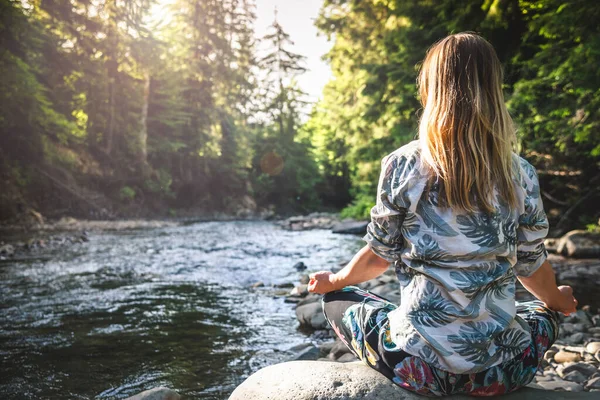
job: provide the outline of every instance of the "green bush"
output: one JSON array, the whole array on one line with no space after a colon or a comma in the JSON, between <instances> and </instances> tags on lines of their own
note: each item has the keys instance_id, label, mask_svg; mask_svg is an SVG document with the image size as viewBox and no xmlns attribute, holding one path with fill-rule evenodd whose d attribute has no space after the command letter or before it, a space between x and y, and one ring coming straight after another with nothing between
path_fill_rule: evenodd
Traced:
<instances>
[{"instance_id":1,"label":"green bush","mask_svg":"<svg viewBox=\"0 0 600 400\"><path fill-rule=\"evenodd\" d=\"M339 213L342 218L365 219L370 219L370 210L375 204L372 197L363 195L356 198L350 205L346 207Z\"/></svg>"},{"instance_id":2,"label":"green bush","mask_svg":"<svg viewBox=\"0 0 600 400\"><path fill-rule=\"evenodd\" d=\"M119 196L121 200L126 201L130 201L134 199L136 195L136 191L132 188L128 186L125 186L120 189Z\"/></svg>"}]
</instances>

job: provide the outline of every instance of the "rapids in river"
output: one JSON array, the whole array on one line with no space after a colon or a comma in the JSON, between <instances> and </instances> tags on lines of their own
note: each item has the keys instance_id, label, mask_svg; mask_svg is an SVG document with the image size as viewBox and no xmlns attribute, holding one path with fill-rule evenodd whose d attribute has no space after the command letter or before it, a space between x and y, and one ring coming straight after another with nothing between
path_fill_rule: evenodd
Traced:
<instances>
[{"instance_id":1,"label":"rapids in river","mask_svg":"<svg viewBox=\"0 0 600 400\"><path fill-rule=\"evenodd\" d=\"M120 399L159 385L169 386L188 399L225 399L248 375L264 366L287 360L293 355L289 349L312 339L299 331L292 304L285 303L282 294L290 290L278 289L273 285L298 282L301 273L292 268L300 260L308 266L308 272L331 268L348 259L364 244L359 236L338 235L325 230L285 231L270 222L238 221L234 222L208 222L157 229L91 233L89 243L49 251L38 257L25 260L4 260L0 264L0 351L2 355L0 397L7 399ZM252 289L255 282L264 282L264 287Z\"/></svg>"}]
</instances>

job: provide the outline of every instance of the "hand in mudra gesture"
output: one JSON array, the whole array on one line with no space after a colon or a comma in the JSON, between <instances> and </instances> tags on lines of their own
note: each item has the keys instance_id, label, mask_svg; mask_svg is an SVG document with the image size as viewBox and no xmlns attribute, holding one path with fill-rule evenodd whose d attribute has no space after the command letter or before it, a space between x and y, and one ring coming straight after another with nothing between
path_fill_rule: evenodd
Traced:
<instances>
[{"instance_id":1,"label":"hand in mudra gesture","mask_svg":"<svg viewBox=\"0 0 600 400\"><path fill-rule=\"evenodd\" d=\"M568 286L559 286L558 288L560 295L553 299L547 306L553 310L568 315L575 312L578 302L573 295L573 291L572 287Z\"/></svg>"},{"instance_id":2,"label":"hand in mudra gesture","mask_svg":"<svg viewBox=\"0 0 600 400\"><path fill-rule=\"evenodd\" d=\"M324 294L338 289L337 284L336 275L329 271L320 271L309 275L310 279L307 290L311 293Z\"/></svg>"}]
</instances>

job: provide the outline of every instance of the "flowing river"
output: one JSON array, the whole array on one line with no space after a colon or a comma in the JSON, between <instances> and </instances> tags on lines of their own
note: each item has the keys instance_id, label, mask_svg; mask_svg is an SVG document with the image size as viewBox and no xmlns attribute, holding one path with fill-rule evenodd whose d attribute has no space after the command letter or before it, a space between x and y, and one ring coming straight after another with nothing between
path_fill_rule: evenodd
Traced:
<instances>
[{"instance_id":1,"label":"flowing river","mask_svg":"<svg viewBox=\"0 0 600 400\"><path fill-rule=\"evenodd\" d=\"M225 399L248 375L262 367L289 359L291 347L311 340L299 331L293 308L273 285L298 281L301 274L292 266L302 260L310 271L333 268L342 260L348 260L363 244L360 237L333 234L325 230L295 232L285 231L270 222L239 222L211 222L149 230L136 230L91 234L89 243L51 251L41 257L24 261L9 260L0 263L0 352L2 356L0 371L0 397L7 399L119 399L159 385L171 387L188 399ZM251 289L255 282L264 282L264 288Z\"/></svg>"}]
</instances>

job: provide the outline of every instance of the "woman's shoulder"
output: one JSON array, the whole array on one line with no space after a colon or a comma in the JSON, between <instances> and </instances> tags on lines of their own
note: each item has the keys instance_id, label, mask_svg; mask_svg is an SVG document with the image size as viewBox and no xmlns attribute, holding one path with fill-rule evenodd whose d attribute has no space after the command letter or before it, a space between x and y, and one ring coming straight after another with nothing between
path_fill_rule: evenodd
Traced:
<instances>
[{"instance_id":1,"label":"woman's shoulder","mask_svg":"<svg viewBox=\"0 0 600 400\"><path fill-rule=\"evenodd\" d=\"M535 183L537 184L538 181L536 168L527 160L523 157L514 152L512 153L513 159L513 168L515 176L516 181L520 183L521 185Z\"/></svg>"},{"instance_id":2,"label":"woman's shoulder","mask_svg":"<svg viewBox=\"0 0 600 400\"><path fill-rule=\"evenodd\" d=\"M418 140L414 140L398 148L387 155L382 159L382 165L393 163L398 164L406 164L407 166L414 167L420 159L420 144Z\"/></svg>"}]
</instances>

